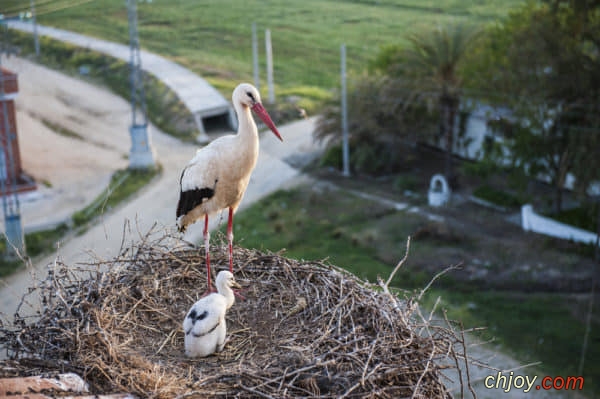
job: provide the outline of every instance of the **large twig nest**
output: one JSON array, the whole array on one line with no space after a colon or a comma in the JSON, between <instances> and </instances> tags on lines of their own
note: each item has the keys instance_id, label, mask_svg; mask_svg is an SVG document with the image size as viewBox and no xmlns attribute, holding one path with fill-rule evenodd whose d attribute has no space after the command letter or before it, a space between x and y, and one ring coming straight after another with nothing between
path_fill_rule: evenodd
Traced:
<instances>
[{"instance_id":1,"label":"large twig nest","mask_svg":"<svg viewBox=\"0 0 600 399\"><path fill-rule=\"evenodd\" d=\"M184 356L181 324L186 312L206 289L203 251L168 236L150 242L146 240L125 250L117 259L73 267L57 262L50 267L48 276L35 290L41 297L41 311L34 317L16 316L12 325L0 327L0 345L15 362L31 369L73 371L82 375L95 393L128 392L152 398L265 397L322 397L449 398L440 370L457 356L454 351L460 337L451 330L430 324L415 316L416 305L411 301L400 301L338 268L318 262L302 262L253 250L235 248L236 278L245 288L245 301L237 301L227 316L229 342L222 353L194 361ZM226 247L214 245L211 260L216 270L227 266Z\"/></svg>"}]
</instances>

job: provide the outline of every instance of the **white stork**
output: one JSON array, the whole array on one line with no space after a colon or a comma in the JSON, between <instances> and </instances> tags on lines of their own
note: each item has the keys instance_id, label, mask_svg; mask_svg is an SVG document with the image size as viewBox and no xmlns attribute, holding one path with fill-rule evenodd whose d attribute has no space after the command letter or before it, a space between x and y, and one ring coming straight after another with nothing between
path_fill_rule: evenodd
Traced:
<instances>
[{"instance_id":1,"label":"white stork","mask_svg":"<svg viewBox=\"0 0 600 399\"><path fill-rule=\"evenodd\" d=\"M227 235L229 247L229 269L233 274L233 216L242 199L257 161L259 150L258 130L251 113L252 109L282 142L284 141L261 102L260 95L255 87L247 83L242 83L233 90L232 100L238 119L238 131L236 135L228 135L220 137L198 151L182 172L180 180L180 195L176 214L179 231L184 232L188 226L204 216L204 229L203 234L207 272L208 292L212 291L211 287L208 220L209 215L227 208L229 212Z\"/></svg>"},{"instance_id":2,"label":"white stork","mask_svg":"<svg viewBox=\"0 0 600 399\"><path fill-rule=\"evenodd\" d=\"M204 297L195 303L187 313L183 323L183 328L185 335L184 342L185 352L188 357L205 357L222 350L225 344L226 336L226 322L225 318L226 312L234 303L235 299L232 288L241 288L235 280L233 274L228 271L224 270L218 273L216 280L217 292Z\"/></svg>"}]
</instances>

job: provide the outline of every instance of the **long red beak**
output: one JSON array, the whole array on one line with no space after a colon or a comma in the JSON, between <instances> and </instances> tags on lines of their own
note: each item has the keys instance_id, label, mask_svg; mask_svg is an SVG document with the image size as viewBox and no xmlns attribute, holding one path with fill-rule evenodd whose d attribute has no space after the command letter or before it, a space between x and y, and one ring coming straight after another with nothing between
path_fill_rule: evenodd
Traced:
<instances>
[{"instance_id":1,"label":"long red beak","mask_svg":"<svg viewBox=\"0 0 600 399\"><path fill-rule=\"evenodd\" d=\"M271 119L268 113L261 103L257 102L251 108L260 118L270 129L275 135L279 140L283 141L283 140L275 125Z\"/></svg>"}]
</instances>

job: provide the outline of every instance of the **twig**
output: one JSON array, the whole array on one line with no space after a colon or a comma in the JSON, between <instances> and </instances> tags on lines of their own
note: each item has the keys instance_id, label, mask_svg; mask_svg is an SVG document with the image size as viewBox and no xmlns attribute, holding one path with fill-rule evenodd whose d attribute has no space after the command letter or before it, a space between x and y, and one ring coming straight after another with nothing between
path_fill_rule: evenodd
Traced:
<instances>
[{"instance_id":1,"label":"twig","mask_svg":"<svg viewBox=\"0 0 600 399\"><path fill-rule=\"evenodd\" d=\"M172 330L156 352L156 354L159 354L162 350L169 340L171 340L173 336L176 332L176 330Z\"/></svg>"},{"instance_id":2,"label":"twig","mask_svg":"<svg viewBox=\"0 0 600 399\"><path fill-rule=\"evenodd\" d=\"M460 326L460 335L462 340L461 345L462 343L462 349L463 359L465 366L467 379L466 383L469 390L473 396L474 399L477 399L477 396L473 388L471 383L470 370L468 359L466 352L466 341L463 326L461 321Z\"/></svg>"},{"instance_id":3,"label":"twig","mask_svg":"<svg viewBox=\"0 0 600 399\"><path fill-rule=\"evenodd\" d=\"M263 393L254 389L250 387L248 387L242 384L238 384L238 386L247 391L251 393L259 396L263 398L271 399L275 399L274 397Z\"/></svg>"},{"instance_id":4,"label":"twig","mask_svg":"<svg viewBox=\"0 0 600 399\"><path fill-rule=\"evenodd\" d=\"M389 285L397 272L407 259L409 254L410 244L411 238L409 235L407 238L405 255L404 256L398 263L390 274L387 281L385 283L382 288L386 294L389 294Z\"/></svg>"},{"instance_id":5,"label":"twig","mask_svg":"<svg viewBox=\"0 0 600 399\"><path fill-rule=\"evenodd\" d=\"M417 302L420 302L421 299L424 294L431 286L435 281L445 274L452 270L458 269L462 266L462 262L458 264L454 265L448 267L441 271L437 273L421 291L417 298Z\"/></svg>"}]
</instances>

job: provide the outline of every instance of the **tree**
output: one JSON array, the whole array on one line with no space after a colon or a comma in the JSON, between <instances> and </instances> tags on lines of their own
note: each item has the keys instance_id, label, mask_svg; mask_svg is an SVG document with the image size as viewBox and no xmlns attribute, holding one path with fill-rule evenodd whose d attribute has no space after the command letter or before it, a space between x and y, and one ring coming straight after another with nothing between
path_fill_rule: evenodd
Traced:
<instances>
[{"instance_id":1,"label":"tree","mask_svg":"<svg viewBox=\"0 0 600 399\"><path fill-rule=\"evenodd\" d=\"M569 1L553 0L542 4L529 3L516 12L511 13L507 20L489 29L469 59L470 71L475 78L472 85L485 100L496 105L508 106L514 113L515 135L508 142L513 163L533 176L545 175L555 187L554 209L558 212L562 206L562 195L569 173L575 177L576 188L581 192L586 192L592 182L600 179L600 158L597 154L600 143L600 133L597 129L600 124L600 88L597 84L600 79L600 3L583 0ZM594 153L593 160L585 154Z\"/></svg>"},{"instance_id":2,"label":"tree","mask_svg":"<svg viewBox=\"0 0 600 399\"><path fill-rule=\"evenodd\" d=\"M403 85L404 81L379 75L375 76L361 75L350 86L348 93L349 124L352 168L356 171L372 174L390 173L399 168L402 158L398 154L435 130L431 119L426 117L426 111L420 102L408 97L409 92ZM338 144L341 139L340 99L337 95L331 104L327 105L317 121L313 134L316 140L327 141L330 147Z\"/></svg>"},{"instance_id":3,"label":"tree","mask_svg":"<svg viewBox=\"0 0 600 399\"><path fill-rule=\"evenodd\" d=\"M440 134L444 139L444 144L446 155L445 173L451 184L455 183L455 177L452 165L452 156L456 133L457 117L461 103L463 79L461 72L461 66L477 32L474 27L460 24L453 24L445 26L440 26L432 30L424 31L409 36L411 47L401 50L400 54L394 54L393 48L384 51L376 61L375 66L389 75L404 80L407 86L411 90L413 98L418 98L425 102L431 109L435 108L439 117Z\"/></svg>"},{"instance_id":4,"label":"tree","mask_svg":"<svg viewBox=\"0 0 600 399\"><path fill-rule=\"evenodd\" d=\"M444 139L446 155L446 174L451 182L455 181L452 165L452 151L454 146L463 79L460 70L462 61L476 33L475 29L462 25L448 25L409 36L411 46L407 48L392 46L384 48L370 65L370 75L361 77L361 82L350 90L349 109L351 139L360 151L371 151L380 162L398 143L424 141L435 136L436 128ZM315 134L317 138L339 137L339 108L335 105L328 108L317 123Z\"/></svg>"}]
</instances>

